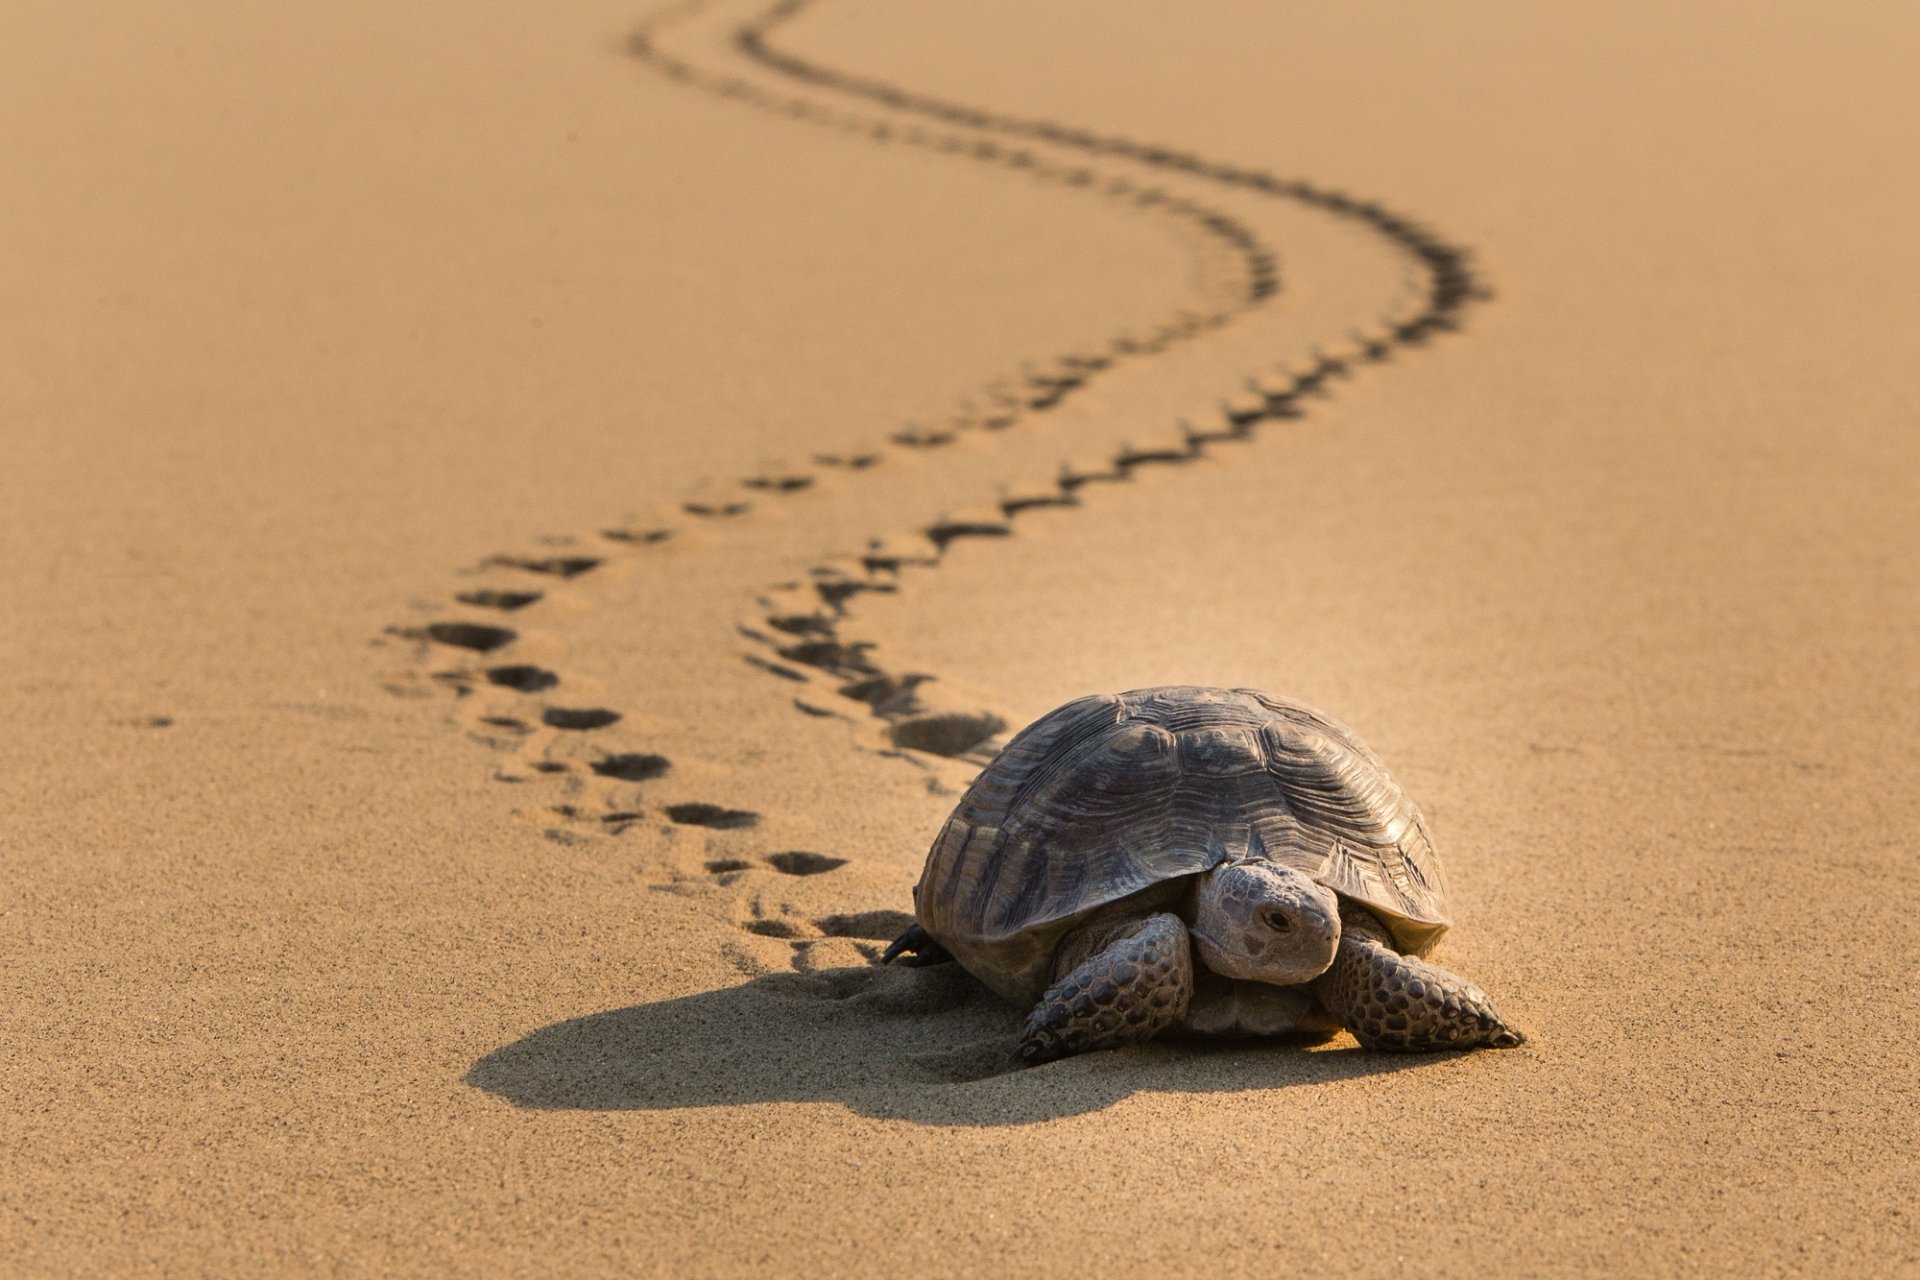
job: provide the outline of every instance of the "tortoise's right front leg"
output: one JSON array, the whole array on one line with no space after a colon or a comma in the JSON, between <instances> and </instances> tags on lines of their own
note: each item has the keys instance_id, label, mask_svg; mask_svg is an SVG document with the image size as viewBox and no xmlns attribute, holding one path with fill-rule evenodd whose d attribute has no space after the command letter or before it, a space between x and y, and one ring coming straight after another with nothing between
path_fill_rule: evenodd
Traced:
<instances>
[{"instance_id":1,"label":"tortoise's right front leg","mask_svg":"<svg viewBox=\"0 0 1920 1280\"><path fill-rule=\"evenodd\" d=\"M1028 1018L1018 1054L1024 1065L1036 1065L1077 1053L1141 1042L1179 1023L1185 1014L1194 984L1188 930L1176 914L1162 913L1103 926L1100 935L1087 940L1094 949L1052 984ZM1063 947L1069 958L1082 948Z\"/></svg>"}]
</instances>

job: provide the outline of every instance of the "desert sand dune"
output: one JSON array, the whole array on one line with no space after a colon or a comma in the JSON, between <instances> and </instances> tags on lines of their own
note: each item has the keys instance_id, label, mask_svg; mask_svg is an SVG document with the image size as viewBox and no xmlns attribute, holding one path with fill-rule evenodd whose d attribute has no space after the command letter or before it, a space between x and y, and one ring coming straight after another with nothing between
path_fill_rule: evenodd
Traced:
<instances>
[{"instance_id":1,"label":"desert sand dune","mask_svg":"<svg viewBox=\"0 0 1920 1280\"><path fill-rule=\"evenodd\" d=\"M8 18L0 227L9 584L0 959L0 1256L20 1275L263 1274L1843 1274L1920 1274L1913 1069L1917 515L1912 17L1894 6L1791 15L1731 6L1323 10L715 1L673 9L335 6L311 14L36 5ZM939 821L1005 733L1075 694L1172 682L1263 685L1323 706L1360 730L1426 811L1454 882L1457 925L1442 954L1493 992L1531 1041L1501 1054L1409 1058L1327 1047L1158 1045L1012 1070L1020 1015L952 968L876 969Z\"/></svg>"}]
</instances>

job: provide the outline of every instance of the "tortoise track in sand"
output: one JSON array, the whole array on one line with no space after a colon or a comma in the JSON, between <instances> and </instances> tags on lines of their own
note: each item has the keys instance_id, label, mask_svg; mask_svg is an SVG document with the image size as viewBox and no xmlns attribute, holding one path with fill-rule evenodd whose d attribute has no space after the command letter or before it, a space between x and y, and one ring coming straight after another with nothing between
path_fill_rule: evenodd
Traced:
<instances>
[{"instance_id":1,"label":"tortoise track in sand","mask_svg":"<svg viewBox=\"0 0 1920 1280\"><path fill-rule=\"evenodd\" d=\"M972 539L1012 537L1024 512L1080 506L1090 487L1129 481L1144 467L1198 463L1223 447L1253 440L1263 425L1299 418L1344 377L1458 327L1464 310L1486 294L1461 248L1379 203L1181 150L949 102L805 60L778 47L772 36L814 0L783 0L731 31L731 48L764 78L705 66L671 51L660 33L709 9L709 0L693 0L657 17L630 39L630 53L687 87L884 146L905 145L1011 171L1071 193L1147 211L1189 231L1203 265L1199 302L1142 331L1120 333L1100 348L1039 358L984 384L942 424L905 423L876 444L725 480L697 481L663 521L543 538L537 551L486 556L472 572L484 580L451 594L467 613L388 629L411 644L412 666L389 677L387 688L402 696L454 695L456 723L504 758L494 777L548 792L519 812L558 844L571 845L641 829L753 830L762 815L680 792L670 757L622 726L623 711L569 695L569 686L595 683L570 670L546 583L590 586L603 571L670 546L688 532L720 533L762 508L817 494L824 477L855 481L884 472L889 456L934 455L965 440L994 440L1046 418L1103 375L1205 337L1266 304L1280 292L1278 256L1252 227L1203 199L1163 189L1141 175L1142 169L1307 208L1376 234L1410 263L1418 280L1409 298L1328 348L1252 370L1212 408L1171 421L1158 437L1064 464L1052 481L1016 485L972 510L949 510L837 557L822 557L806 576L767 584L737 627L745 666L792 689L796 711L869 725L868 746L929 769L929 786L941 786L934 759L987 760L1008 722L987 708L942 704L939 681L854 635L858 600L868 592L891 594ZM791 968L814 970L808 951L821 938L881 939L904 922L901 912L836 913L803 922L766 911L757 895L739 925L745 934L792 943ZM814 876L846 865L833 855L792 851L703 858L670 878L729 886L758 877Z\"/></svg>"}]
</instances>

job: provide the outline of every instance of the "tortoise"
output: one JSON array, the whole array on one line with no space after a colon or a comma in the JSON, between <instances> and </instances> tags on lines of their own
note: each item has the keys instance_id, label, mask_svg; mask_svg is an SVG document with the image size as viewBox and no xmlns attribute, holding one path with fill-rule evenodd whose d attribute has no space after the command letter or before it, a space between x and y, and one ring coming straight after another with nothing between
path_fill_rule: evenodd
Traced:
<instances>
[{"instance_id":1,"label":"tortoise","mask_svg":"<svg viewBox=\"0 0 1920 1280\"><path fill-rule=\"evenodd\" d=\"M1031 1010L1017 1055L1028 1065L1180 1031L1211 1036L1286 1036L1325 1040L1344 1027L1368 1048L1407 1051L1514 1046L1524 1041L1474 983L1424 960L1449 926L1446 881L1421 814L1353 731L1307 706L1257 690L1170 686L1077 698L1029 725L979 774L935 839L914 894L915 920L881 959L922 965L955 961L1003 998Z\"/></svg>"}]
</instances>

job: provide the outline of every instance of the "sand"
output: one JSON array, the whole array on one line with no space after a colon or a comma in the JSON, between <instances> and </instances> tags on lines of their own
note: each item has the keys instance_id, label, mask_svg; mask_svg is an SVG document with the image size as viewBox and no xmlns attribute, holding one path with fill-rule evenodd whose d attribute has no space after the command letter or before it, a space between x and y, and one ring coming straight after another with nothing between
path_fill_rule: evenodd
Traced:
<instances>
[{"instance_id":1,"label":"sand","mask_svg":"<svg viewBox=\"0 0 1920 1280\"><path fill-rule=\"evenodd\" d=\"M1920 805L1920 480L1913 16L1900 5L1771 11L1728 5L1270 7L824 1L769 28L759 61L733 39L763 8L721 1L661 16L621 5L15 6L0 44L0 392L5 758L0 774L0 1253L8 1275L1920 1274L1913 845ZM1005 1072L1020 1016L956 973L869 968L985 738L1083 692L1177 682L1261 685L1317 704L1359 729L1426 811L1456 892L1445 962L1481 982L1532 1038L1522 1050L1412 1059L1357 1048L1153 1046ZM1434 275L1380 221L1397 215L1472 269L1443 329L1392 337L1431 303ZM1237 433L1222 409L1320 366L1325 375ZM1088 150L1023 118L1135 141ZM1278 196L1242 179L1255 171L1312 185ZM1229 167L1171 169L1155 147Z\"/></svg>"}]
</instances>

